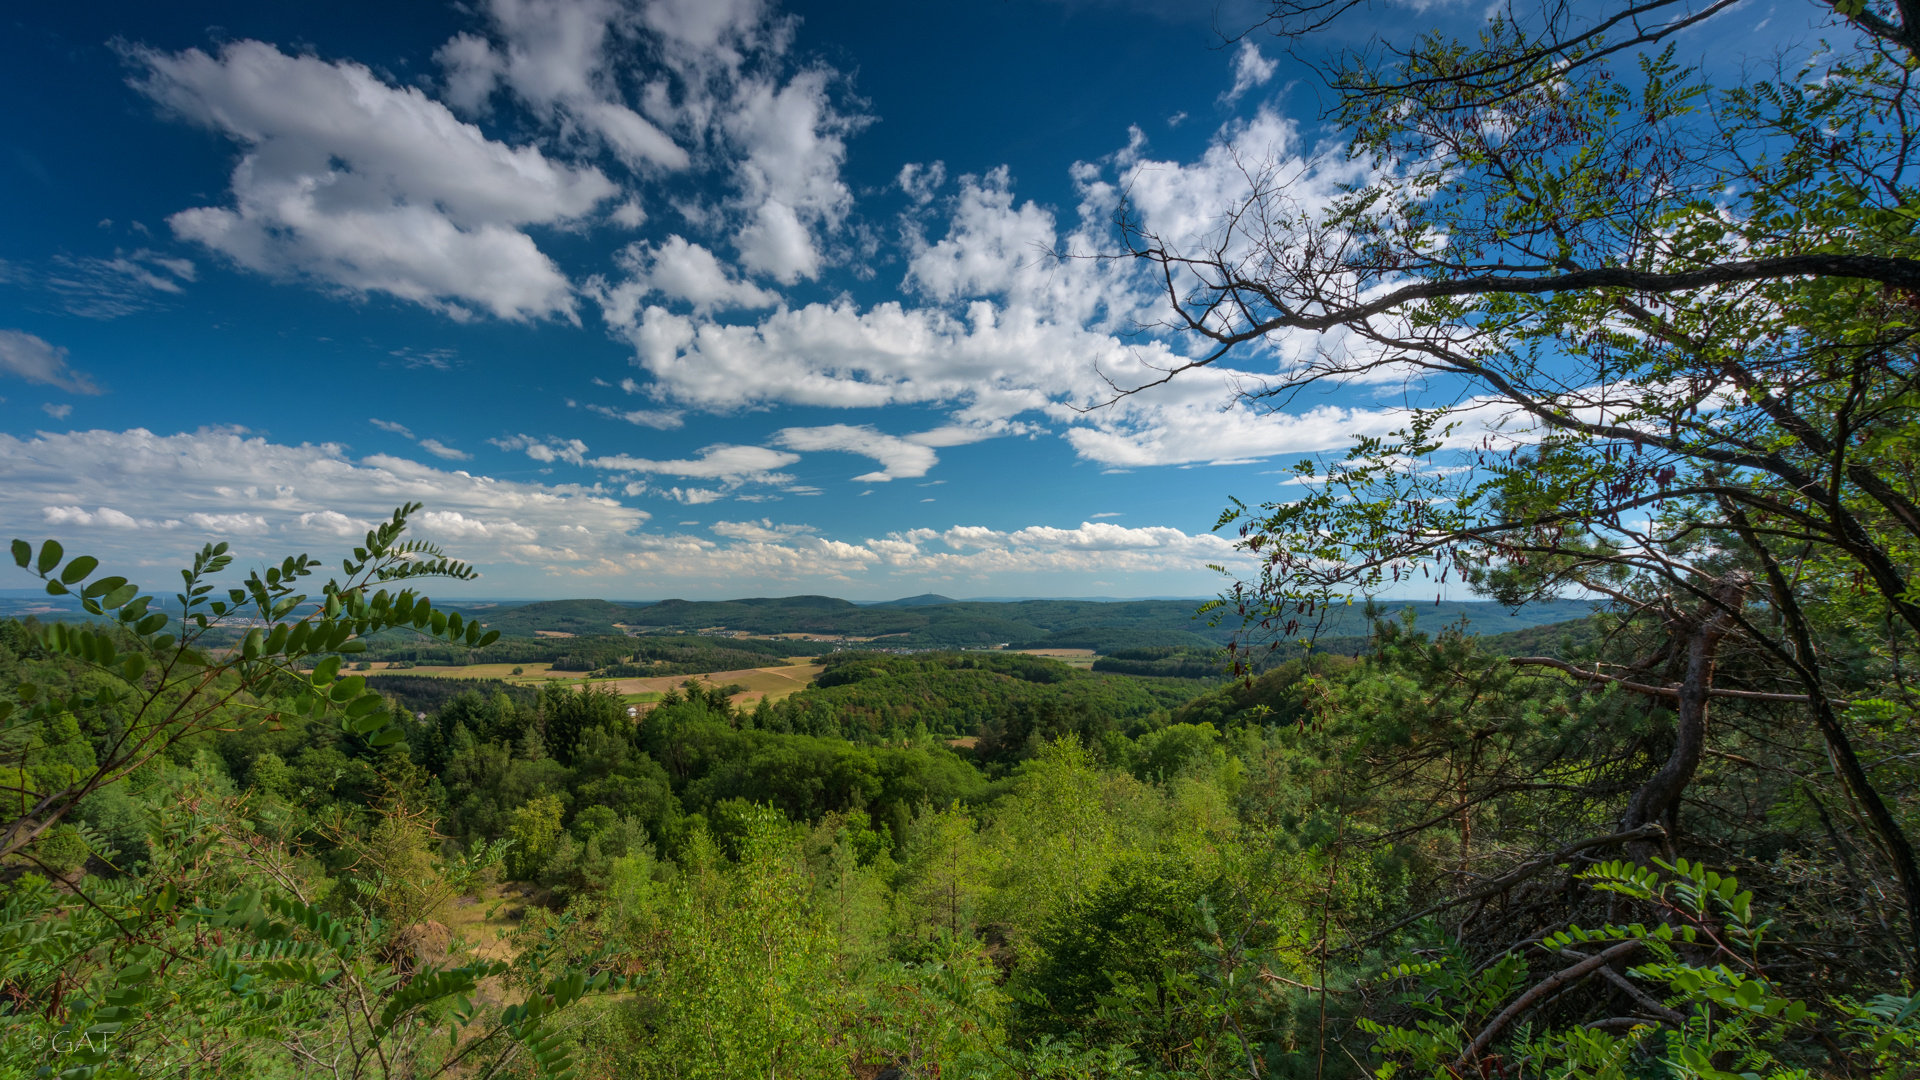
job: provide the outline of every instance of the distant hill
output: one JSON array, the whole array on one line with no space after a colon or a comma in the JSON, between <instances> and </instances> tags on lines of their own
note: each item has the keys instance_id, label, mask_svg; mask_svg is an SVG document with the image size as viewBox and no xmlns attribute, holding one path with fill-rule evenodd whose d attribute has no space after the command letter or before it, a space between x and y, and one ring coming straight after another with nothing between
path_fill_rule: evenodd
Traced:
<instances>
[{"instance_id":1,"label":"distant hill","mask_svg":"<svg viewBox=\"0 0 1920 1080\"><path fill-rule=\"evenodd\" d=\"M1075 600L957 601L933 593L877 604L860 605L843 599L815 595L711 601L666 600L642 605L583 599L481 607L469 612L506 636L530 637L541 631L578 635L722 633L764 635L795 634L871 639L875 647L936 648L1086 648L1102 654L1141 648L1212 648L1228 642L1233 625L1210 626L1195 614L1198 600ZM1390 616L1411 608L1421 630L1432 632L1463 621L1475 634L1494 635L1583 618L1593 609L1589 601L1539 601L1512 612L1492 602L1444 601L1437 604L1396 601L1379 604ZM1324 644L1330 638L1362 637L1367 633L1362 604L1352 604L1329 611L1317 635Z\"/></svg>"},{"instance_id":2,"label":"distant hill","mask_svg":"<svg viewBox=\"0 0 1920 1080\"><path fill-rule=\"evenodd\" d=\"M1549 656L1565 659L1575 652L1592 647L1600 641L1603 624L1588 617L1577 620L1532 627L1488 637L1481 644L1490 651L1510 656Z\"/></svg>"},{"instance_id":3,"label":"distant hill","mask_svg":"<svg viewBox=\"0 0 1920 1080\"><path fill-rule=\"evenodd\" d=\"M624 633L616 623L624 623L635 610L603 600L572 599L551 601L539 601L511 607L486 608L465 612L478 618L491 629L497 630L504 636L535 636L537 631L559 632L576 636L617 635ZM458 602L445 606L459 610Z\"/></svg>"},{"instance_id":4,"label":"distant hill","mask_svg":"<svg viewBox=\"0 0 1920 1080\"><path fill-rule=\"evenodd\" d=\"M926 593L916 596L881 602L864 603L859 606L865 607L920 607L955 603L955 599L938 594Z\"/></svg>"}]
</instances>

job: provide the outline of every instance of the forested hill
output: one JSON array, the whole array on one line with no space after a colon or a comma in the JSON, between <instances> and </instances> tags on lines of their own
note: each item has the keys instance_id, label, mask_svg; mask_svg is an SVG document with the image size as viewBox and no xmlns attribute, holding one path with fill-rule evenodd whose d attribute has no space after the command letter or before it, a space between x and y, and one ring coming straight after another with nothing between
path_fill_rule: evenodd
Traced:
<instances>
[{"instance_id":1,"label":"forested hill","mask_svg":"<svg viewBox=\"0 0 1920 1080\"><path fill-rule=\"evenodd\" d=\"M586 599L543 601L518 605L476 603L459 608L508 636L532 636L541 632L589 635L719 632L770 635L800 633L870 639L883 646L924 647L992 646L1086 648L1101 652L1144 647L1211 647L1226 643L1233 623L1212 626L1196 613L1199 600L1094 601L1090 600L955 601L927 594L879 605L863 605L823 595L708 601L669 600L641 605ZM1497 634L1581 618L1591 610L1588 601L1552 599L1511 610L1493 602L1382 602L1389 611L1411 607L1422 629L1435 630L1464 621L1474 633ZM1352 636L1366 633L1362 604L1335 609L1321 629L1322 636Z\"/></svg>"}]
</instances>

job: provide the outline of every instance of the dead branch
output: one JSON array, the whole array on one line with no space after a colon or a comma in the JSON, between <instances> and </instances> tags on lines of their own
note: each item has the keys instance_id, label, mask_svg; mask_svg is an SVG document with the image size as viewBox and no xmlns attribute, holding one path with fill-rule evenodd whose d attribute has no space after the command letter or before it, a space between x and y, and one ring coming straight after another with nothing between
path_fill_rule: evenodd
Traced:
<instances>
[{"instance_id":1,"label":"dead branch","mask_svg":"<svg viewBox=\"0 0 1920 1080\"><path fill-rule=\"evenodd\" d=\"M1650 685L1579 668L1564 661L1547 657L1514 657L1508 663L1519 666L1544 666L1561 670L1587 681L1612 683L1632 692L1672 699L1680 697L1680 688ZM1708 696L1735 699L1805 704L1811 700L1807 695L1785 694L1710 688ZM1834 700L1833 704L1844 707L1851 702Z\"/></svg>"},{"instance_id":2,"label":"dead branch","mask_svg":"<svg viewBox=\"0 0 1920 1080\"><path fill-rule=\"evenodd\" d=\"M1554 992L1639 949L1643 943L1637 939L1624 941L1548 977L1523 994L1493 1019L1473 1040L1454 1063L1453 1068L1456 1074L1465 1075L1468 1068L1478 1062L1487 1047L1514 1019Z\"/></svg>"},{"instance_id":3,"label":"dead branch","mask_svg":"<svg viewBox=\"0 0 1920 1080\"><path fill-rule=\"evenodd\" d=\"M1581 851L1663 836L1666 829L1657 823L1650 823L1634 829L1584 840L1517 868L1474 891L1429 907L1383 929L1368 939L1370 943L1421 919L1452 907L1497 895L1526 879L1569 860Z\"/></svg>"}]
</instances>

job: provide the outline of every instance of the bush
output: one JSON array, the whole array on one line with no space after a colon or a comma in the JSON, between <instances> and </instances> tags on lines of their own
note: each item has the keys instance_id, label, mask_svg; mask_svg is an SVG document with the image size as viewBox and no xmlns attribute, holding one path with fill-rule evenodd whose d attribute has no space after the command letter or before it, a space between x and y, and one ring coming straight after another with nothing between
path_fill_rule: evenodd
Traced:
<instances>
[{"instance_id":1,"label":"bush","mask_svg":"<svg viewBox=\"0 0 1920 1080\"><path fill-rule=\"evenodd\" d=\"M31 847L32 856L47 870L57 875L64 876L81 867L89 855L88 845L78 830L70 826L60 826L41 836Z\"/></svg>"}]
</instances>

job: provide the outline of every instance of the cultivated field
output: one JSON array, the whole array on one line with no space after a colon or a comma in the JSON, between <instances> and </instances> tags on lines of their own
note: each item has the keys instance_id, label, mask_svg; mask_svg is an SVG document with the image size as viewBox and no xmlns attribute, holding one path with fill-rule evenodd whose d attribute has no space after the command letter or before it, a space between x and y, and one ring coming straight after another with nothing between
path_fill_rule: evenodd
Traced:
<instances>
[{"instance_id":1,"label":"cultivated field","mask_svg":"<svg viewBox=\"0 0 1920 1080\"><path fill-rule=\"evenodd\" d=\"M1010 650L1027 654L1057 659L1072 667L1080 669L1091 669L1095 656L1094 649L1052 649L1041 648L1037 649Z\"/></svg>"},{"instance_id":2,"label":"cultivated field","mask_svg":"<svg viewBox=\"0 0 1920 1080\"><path fill-rule=\"evenodd\" d=\"M694 675L678 675L641 678L588 679L585 672L553 672L548 663L466 665L462 666L419 666L394 670L394 674L463 679L497 679L516 685L538 687L552 680L572 684L584 682L613 687L631 704L647 704L691 679L704 686L740 685L747 688L730 696L734 704L752 704L762 699L779 700L805 687L825 669L812 658L795 657L792 666L741 669ZM391 664L381 662L371 665L374 672L390 670ZM520 675L513 674L515 666L523 669Z\"/></svg>"}]
</instances>

